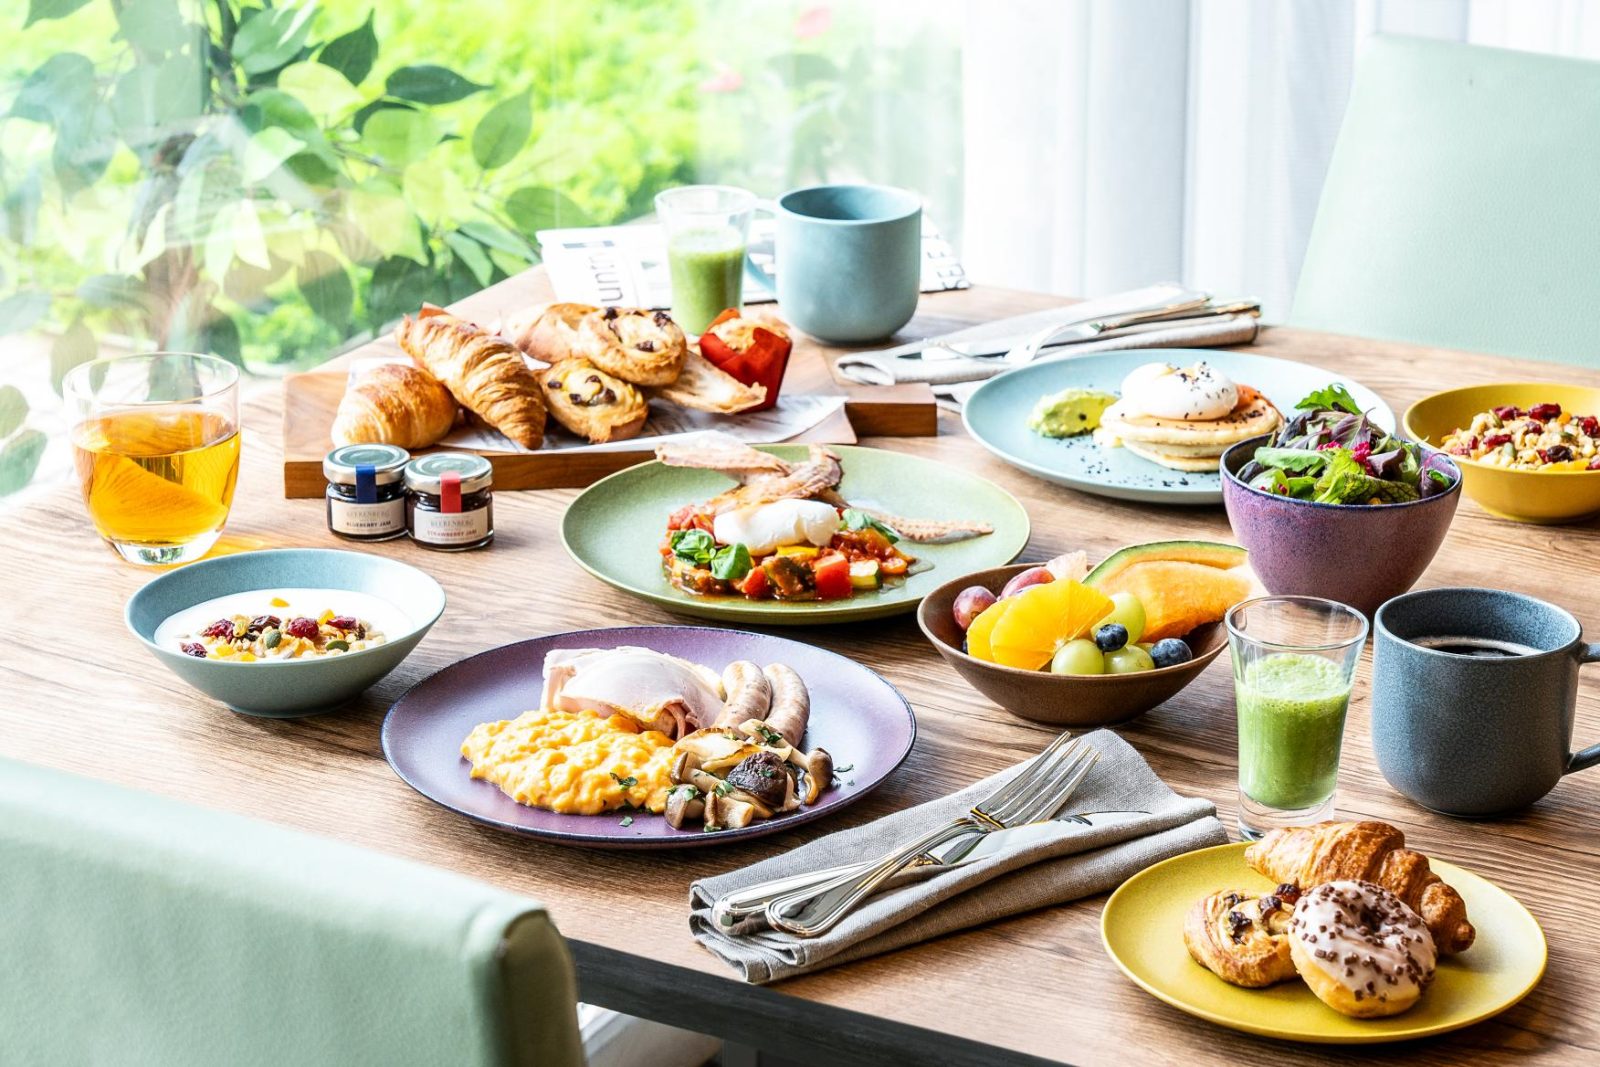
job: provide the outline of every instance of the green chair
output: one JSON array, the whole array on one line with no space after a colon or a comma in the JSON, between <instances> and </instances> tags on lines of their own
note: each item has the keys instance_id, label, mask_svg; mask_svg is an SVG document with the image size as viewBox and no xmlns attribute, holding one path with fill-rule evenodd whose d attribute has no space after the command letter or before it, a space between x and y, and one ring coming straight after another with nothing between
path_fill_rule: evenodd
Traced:
<instances>
[{"instance_id":1,"label":"green chair","mask_svg":"<svg viewBox=\"0 0 1600 1067\"><path fill-rule=\"evenodd\" d=\"M1400 37L1376 37L1362 57L1322 194L1290 318L1293 326L1595 367L1600 366L1600 63Z\"/></svg>"},{"instance_id":2,"label":"green chair","mask_svg":"<svg viewBox=\"0 0 1600 1067\"><path fill-rule=\"evenodd\" d=\"M20 1064L217 1065L523 1065L575 1067L584 1061L577 1027L574 968L558 933L538 903L459 876L285 828L20 763L0 760L0 1062Z\"/></svg>"}]
</instances>

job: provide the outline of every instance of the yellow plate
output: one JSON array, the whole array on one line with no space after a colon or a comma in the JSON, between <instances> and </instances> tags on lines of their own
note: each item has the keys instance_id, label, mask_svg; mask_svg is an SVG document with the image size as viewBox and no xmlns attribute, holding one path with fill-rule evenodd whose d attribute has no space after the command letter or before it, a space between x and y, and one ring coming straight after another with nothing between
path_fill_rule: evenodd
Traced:
<instances>
[{"instance_id":1,"label":"yellow plate","mask_svg":"<svg viewBox=\"0 0 1600 1067\"><path fill-rule=\"evenodd\" d=\"M1158 998L1190 1014L1233 1029L1273 1038L1320 1043L1364 1044L1419 1038L1463 1028L1506 1010L1527 995L1543 976L1547 955L1545 937L1535 918L1509 894L1481 877L1439 860L1431 868L1462 895L1478 934L1472 948L1441 963L1432 986L1409 1012L1383 1019L1359 1020L1341 1015L1323 1004L1298 980L1256 991L1229 985L1192 960L1181 937L1184 917L1195 900L1219 890L1239 888L1270 891L1274 884L1245 865L1242 842L1183 854L1148 868L1124 883L1108 900L1102 918L1102 939L1112 959L1133 981Z\"/></svg>"},{"instance_id":2,"label":"yellow plate","mask_svg":"<svg viewBox=\"0 0 1600 1067\"><path fill-rule=\"evenodd\" d=\"M1498 516L1518 521L1546 524L1566 523L1600 512L1600 471L1543 471L1513 470L1455 457L1463 473L1463 491L1483 508ZM1407 436L1437 447L1451 431L1468 426L1475 414L1511 404L1525 409L1539 403L1555 402L1565 410L1587 415L1600 415L1600 389L1575 385L1523 382L1473 386L1438 392L1417 402L1405 413L1403 424Z\"/></svg>"}]
</instances>

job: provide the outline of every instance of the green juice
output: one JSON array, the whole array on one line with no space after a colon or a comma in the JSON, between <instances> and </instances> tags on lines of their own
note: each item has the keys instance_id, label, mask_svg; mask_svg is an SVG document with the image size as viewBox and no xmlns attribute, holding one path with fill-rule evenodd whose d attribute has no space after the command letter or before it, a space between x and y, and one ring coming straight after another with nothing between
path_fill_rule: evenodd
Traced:
<instances>
[{"instance_id":1,"label":"green juice","mask_svg":"<svg viewBox=\"0 0 1600 1067\"><path fill-rule=\"evenodd\" d=\"M1342 733L1352 686L1340 664L1319 656L1290 653L1271 654L1246 664L1241 676L1236 676L1240 785L1246 795L1259 804L1282 810L1311 808L1326 801L1334 792L1339 767Z\"/></svg>"},{"instance_id":2,"label":"green juice","mask_svg":"<svg viewBox=\"0 0 1600 1067\"><path fill-rule=\"evenodd\" d=\"M724 310L741 308L745 242L739 231L731 227L689 230L674 235L669 242L668 257L672 294L672 316L687 335L696 336L704 332L714 318Z\"/></svg>"}]
</instances>

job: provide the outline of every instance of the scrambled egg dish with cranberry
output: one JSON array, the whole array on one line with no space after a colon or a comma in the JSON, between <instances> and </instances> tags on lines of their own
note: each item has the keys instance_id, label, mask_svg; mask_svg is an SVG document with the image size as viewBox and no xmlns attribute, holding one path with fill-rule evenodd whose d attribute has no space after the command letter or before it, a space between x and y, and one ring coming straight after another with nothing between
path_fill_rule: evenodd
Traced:
<instances>
[{"instance_id":1,"label":"scrambled egg dish with cranberry","mask_svg":"<svg viewBox=\"0 0 1600 1067\"><path fill-rule=\"evenodd\" d=\"M576 712L538 708L512 719L485 723L475 727L462 744L461 753L472 764L471 777L489 781L519 803L563 814L595 815L628 807L661 813L672 785L669 774L673 756L673 740L659 731L641 729L631 718L620 714L605 717L589 709Z\"/></svg>"}]
</instances>

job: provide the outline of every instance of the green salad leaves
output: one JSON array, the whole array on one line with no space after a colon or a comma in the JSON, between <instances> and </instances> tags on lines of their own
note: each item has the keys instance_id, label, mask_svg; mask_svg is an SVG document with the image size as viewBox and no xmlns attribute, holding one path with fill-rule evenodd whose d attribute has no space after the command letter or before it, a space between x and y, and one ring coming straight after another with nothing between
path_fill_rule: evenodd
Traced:
<instances>
[{"instance_id":1,"label":"green salad leaves","mask_svg":"<svg viewBox=\"0 0 1600 1067\"><path fill-rule=\"evenodd\" d=\"M1413 442L1400 440L1372 422L1343 384L1334 383L1307 396L1297 406L1297 414L1280 431L1271 445L1258 448L1252 460L1239 471L1239 478L1255 489L1313 502L1338 505L1401 503L1431 496L1452 487L1457 476L1447 460Z\"/></svg>"}]
</instances>

